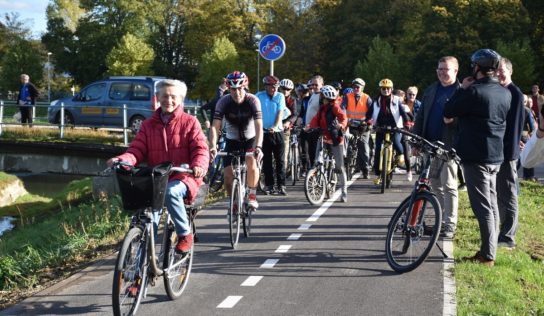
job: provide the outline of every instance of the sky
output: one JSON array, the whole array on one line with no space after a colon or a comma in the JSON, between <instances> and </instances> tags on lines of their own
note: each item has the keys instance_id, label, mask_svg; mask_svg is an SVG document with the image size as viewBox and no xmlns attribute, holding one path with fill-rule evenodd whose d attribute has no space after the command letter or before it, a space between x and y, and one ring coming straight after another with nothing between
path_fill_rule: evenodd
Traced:
<instances>
[{"instance_id":1,"label":"sky","mask_svg":"<svg viewBox=\"0 0 544 316\"><path fill-rule=\"evenodd\" d=\"M37 38L43 33L45 33L47 27L46 16L46 8L50 0L0 0L0 20L3 21L6 13L15 12L19 14L19 20L25 24L25 26L31 29L33 36Z\"/></svg>"}]
</instances>

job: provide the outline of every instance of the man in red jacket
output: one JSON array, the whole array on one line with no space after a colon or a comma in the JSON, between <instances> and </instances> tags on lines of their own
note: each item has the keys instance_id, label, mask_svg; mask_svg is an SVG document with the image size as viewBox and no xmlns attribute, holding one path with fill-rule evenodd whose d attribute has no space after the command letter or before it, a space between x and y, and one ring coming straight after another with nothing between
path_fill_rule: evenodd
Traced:
<instances>
[{"instance_id":1,"label":"man in red jacket","mask_svg":"<svg viewBox=\"0 0 544 316\"><path fill-rule=\"evenodd\" d=\"M109 167L119 160L135 165L145 162L152 166L168 161L175 165L188 164L194 171L194 175L177 173L172 174L167 185L165 204L173 219L178 237L178 242L175 250L182 253L188 252L191 248L193 243L193 237L184 204L184 199L189 203L195 198L203 178L206 173L209 162L209 152L206 140L198 120L194 117L184 112L183 103L187 90L186 84L178 80L167 79L159 82L157 86L157 96L160 102L160 108L156 110L153 116L143 122L138 133L125 153L119 156L109 159L107 163Z\"/></svg>"}]
</instances>

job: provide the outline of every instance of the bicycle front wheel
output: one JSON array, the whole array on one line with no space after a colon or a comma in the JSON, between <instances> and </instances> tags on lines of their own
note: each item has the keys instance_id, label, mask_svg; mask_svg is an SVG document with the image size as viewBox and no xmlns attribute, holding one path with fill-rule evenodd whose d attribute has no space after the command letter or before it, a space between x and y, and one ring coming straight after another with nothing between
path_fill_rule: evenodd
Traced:
<instances>
[{"instance_id":1,"label":"bicycle front wheel","mask_svg":"<svg viewBox=\"0 0 544 316\"><path fill-rule=\"evenodd\" d=\"M437 240L439 235L441 223L441 210L440 205L436 196L427 192L421 192L416 195L414 202L410 204L410 196L402 202L393 215L388 225L388 230L386 240L386 255L387 261L391 268L397 272L402 273L414 270L426 259Z\"/></svg>"},{"instance_id":2,"label":"bicycle front wheel","mask_svg":"<svg viewBox=\"0 0 544 316\"><path fill-rule=\"evenodd\" d=\"M234 249L237 247L239 239L240 227L240 216L243 205L242 203L241 188L241 184L239 179L234 178L232 184L231 195L229 211L228 216L229 222L229 226L230 240L231 244Z\"/></svg>"},{"instance_id":3,"label":"bicycle front wheel","mask_svg":"<svg viewBox=\"0 0 544 316\"><path fill-rule=\"evenodd\" d=\"M223 163L222 161L222 157L217 157L214 162L213 161L210 165L209 172L208 178L209 176L209 191L213 193L216 192L221 189L224 180L223 177L223 172L222 167Z\"/></svg>"},{"instance_id":4,"label":"bicycle front wheel","mask_svg":"<svg viewBox=\"0 0 544 316\"><path fill-rule=\"evenodd\" d=\"M293 187L295 185L299 175L299 166L298 147L296 146L291 146L290 153L290 170L292 183Z\"/></svg>"},{"instance_id":5,"label":"bicycle front wheel","mask_svg":"<svg viewBox=\"0 0 544 316\"><path fill-rule=\"evenodd\" d=\"M147 243L143 231L140 227L135 227L129 230L125 237L120 251L117 258L114 272L112 292L112 304L114 315L134 315L138 308L146 288L147 284Z\"/></svg>"},{"instance_id":6,"label":"bicycle front wheel","mask_svg":"<svg viewBox=\"0 0 544 316\"><path fill-rule=\"evenodd\" d=\"M163 276L166 293L171 300L174 300L180 297L188 283L192 267L193 258L194 242L189 252L181 254L176 252L175 247L177 243L177 234L176 234L173 222L170 220L167 226L168 234L169 237L166 241L165 247L166 251L163 264L165 268Z\"/></svg>"},{"instance_id":7,"label":"bicycle front wheel","mask_svg":"<svg viewBox=\"0 0 544 316\"><path fill-rule=\"evenodd\" d=\"M391 153L389 148L388 146L384 146L383 151L381 162L381 174L380 191L381 193L385 193L385 188L386 190L387 185L389 170L389 163Z\"/></svg>"},{"instance_id":8,"label":"bicycle front wheel","mask_svg":"<svg viewBox=\"0 0 544 316\"><path fill-rule=\"evenodd\" d=\"M253 208L246 206L243 218L243 225L244 235L245 237L249 237L251 233L252 214L254 210L253 209Z\"/></svg>"},{"instance_id":9,"label":"bicycle front wheel","mask_svg":"<svg viewBox=\"0 0 544 316\"><path fill-rule=\"evenodd\" d=\"M305 179L305 183L304 190L306 197L311 205L320 205L323 201L325 197L327 188L325 181L325 177L323 173L317 168L312 168L314 169L309 170Z\"/></svg>"}]
</instances>

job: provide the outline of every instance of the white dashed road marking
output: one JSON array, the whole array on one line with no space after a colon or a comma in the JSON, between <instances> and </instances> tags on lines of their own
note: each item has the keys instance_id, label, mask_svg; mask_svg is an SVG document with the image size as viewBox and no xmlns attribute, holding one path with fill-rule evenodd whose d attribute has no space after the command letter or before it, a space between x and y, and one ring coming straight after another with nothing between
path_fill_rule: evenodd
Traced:
<instances>
[{"instance_id":1,"label":"white dashed road marking","mask_svg":"<svg viewBox=\"0 0 544 316\"><path fill-rule=\"evenodd\" d=\"M279 259L268 259L259 267L262 268L273 268L278 261L279 263Z\"/></svg>"},{"instance_id":2,"label":"white dashed road marking","mask_svg":"<svg viewBox=\"0 0 544 316\"><path fill-rule=\"evenodd\" d=\"M298 229L299 230L307 230L313 225L309 224L301 224Z\"/></svg>"},{"instance_id":3,"label":"white dashed road marking","mask_svg":"<svg viewBox=\"0 0 544 316\"><path fill-rule=\"evenodd\" d=\"M275 252L278 253L287 253L292 246L290 245L280 245L276 250Z\"/></svg>"},{"instance_id":4,"label":"white dashed road marking","mask_svg":"<svg viewBox=\"0 0 544 316\"><path fill-rule=\"evenodd\" d=\"M240 300L243 296L228 296L227 298L220 303L217 307L218 308L231 308L235 306Z\"/></svg>"},{"instance_id":5,"label":"white dashed road marking","mask_svg":"<svg viewBox=\"0 0 544 316\"><path fill-rule=\"evenodd\" d=\"M289 240L296 240L301 239L299 238L303 235L299 233L293 233L286 239Z\"/></svg>"},{"instance_id":6,"label":"white dashed road marking","mask_svg":"<svg viewBox=\"0 0 544 316\"><path fill-rule=\"evenodd\" d=\"M254 286L264 277L262 276L250 276L240 285L243 286Z\"/></svg>"}]
</instances>

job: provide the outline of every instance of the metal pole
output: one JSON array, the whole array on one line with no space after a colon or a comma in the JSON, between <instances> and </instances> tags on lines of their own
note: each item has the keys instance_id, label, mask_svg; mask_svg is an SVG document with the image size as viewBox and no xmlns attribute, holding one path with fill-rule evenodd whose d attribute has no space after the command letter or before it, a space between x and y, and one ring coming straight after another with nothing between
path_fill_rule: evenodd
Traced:
<instances>
[{"instance_id":1,"label":"metal pole","mask_svg":"<svg viewBox=\"0 0 544 316\"><path fill-rule=\"evenodd\" d=\"M60 139L63 139L64 137L65 119L65 113L64 102L61 102L60 117Z\"/></svg>"},{"instance_id":2,"label":"metal pole","mask_svg":"<svg viewBox=\"0 0 544 316\"><path fill-rule=\"evenodd\" d=\"M124 145L127 146L128 144L128 133L127 128L128 130L127 115L127 105L125 104L123 104L123 127L124 141Z\"/></svg>"},{"instance_id":3,"label":"metal pole","mask_svg":"<svg viewBox=\"0 0 544 316\"><path fill-rule=\"evenodd\" d=\"M1 99L0 101L0 136L2 135L3 119L4 102Z\"/></svg>"},{"instance_id":4,"label":"metal pole","mask_svg":"<svg viewBox=\"0 0 544 316\"><path fill-rule=\"evenodd\" d=\"M48 103L50 103L51 97L51 88L50 84L51 78L50 69L51 71L50 57L52 54L53 53L49 52L47 54L47 66L48 84Z\"/></svg>"},{"instance_id":5,"label":"metal pole","mask_svg":"<svg viewBox=\"0 0 544 316\"><path fill-rule=\"evenodd\" d=\"M261 82L260 73L260 53L258 48L257 51L257 78L257 91L260 91L260 80Z\"/></svg>"},{"instance_id":6,"label":"metal pole","mask_svg":"<svg viewBox=\"0 0 544 316\"><path fill-rule=\"evenodd\" d=\"M274 61L270 61L270 75L273 76L274 74Z\"/></svg>"}]
</instances>

